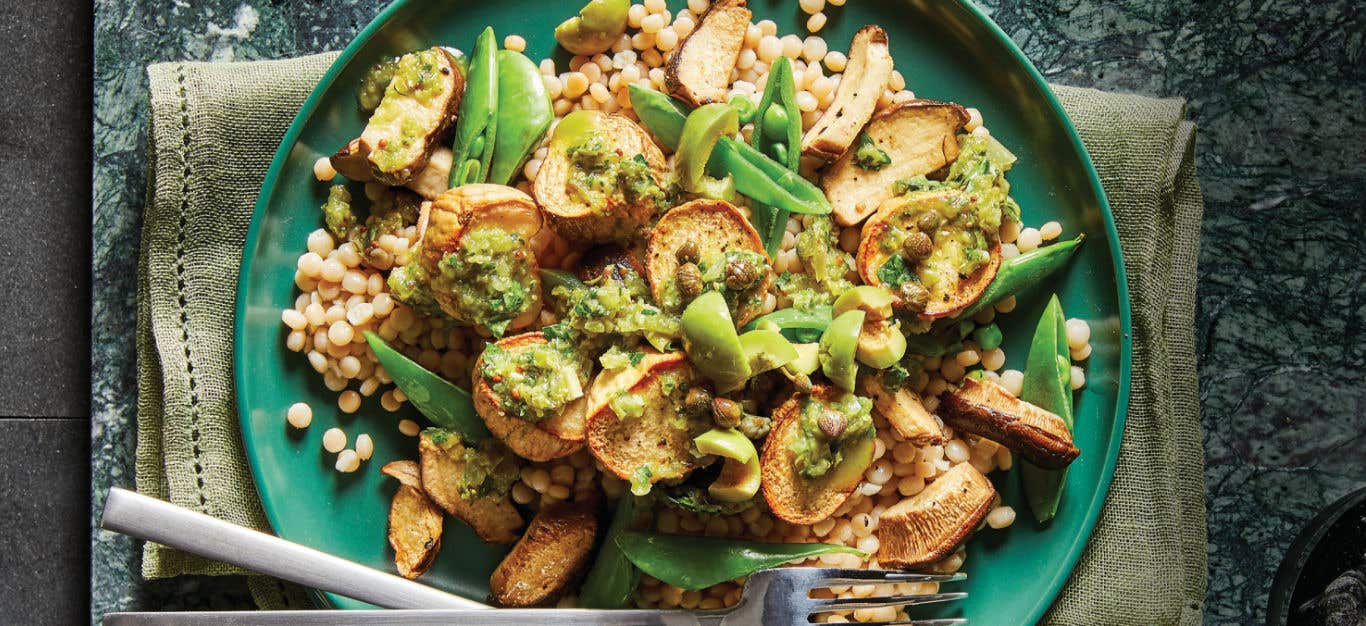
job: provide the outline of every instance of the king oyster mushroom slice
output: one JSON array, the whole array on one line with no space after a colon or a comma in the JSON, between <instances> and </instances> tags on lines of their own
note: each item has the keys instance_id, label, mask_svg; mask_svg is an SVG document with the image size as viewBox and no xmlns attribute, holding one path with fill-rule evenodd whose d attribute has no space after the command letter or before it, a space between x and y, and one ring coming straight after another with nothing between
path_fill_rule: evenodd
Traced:
<instances>
[{"instance_id":1,"label":"king oyster mushroom slice","mask_svg":"<svg viewBox=\"0 0 1366 626\"><path fill-rule=\"evenodd\" d=\"M489 583L492 598L498 605L512 607L544 606L553 603L571 587L586 569L593 553L598 523L592 502L559 502L545 506L533 519L525 533L491 575Z\"/></svg>"},{"instance_id":2,"label":"king oyster mushroom slice","mask_svg":"<svg viewBox=\"0 0 1366 626\"><path fill-rule=\"evenodd\" d=\"M678 302L678 274L680 267L679 252L686 247L702 254L740 250L747 250L761 256L765 262L757 279L744 292L745 296L736 298L730 312L736 325L741 327L762 313L763 296L772 280L771 262L755 229L738 208L725 201L700 199L677 206L664 215L652 230L646 252L645 263L652 295L662 307L672 313L680 313L687 302Z\"/></svg>"},{"instance_id":3,"label":"king oyster mushroom slice","mask_svg":"<svg viewBox=\"0 0 1366 626\"><path fill-rule=\"evenodd\" d=\"M684 391L697 377L683 352L659 353L647 350L639 363L624 368L600 371L587 391L587 419L586 436L590 453L610 472L624 480L645 479L651 484L664 480L682 479L699 466L689 428L680 428L675 422L678 416L674 407L681 403ZM612 400L626 393L637 395L642 403L639 415L619 415L613 407Z\"/></svg>"},{"instance_id":4,"label":"king oyster mushroom slice","mask_svg":"<svg viewBox=\"0 0 1366 626\"><path fill-rule=\"evenodd\" d=\"M509 447L517 455L532 461L542 462L567 456L582 448L585 437L585 401L583 395L572 400L556 413L538 422L529 421L512 414L500 402L498 396L482 375L484 359L482 353L473 367L472 392L474 407L492 434ZM501 349L510 353L547 342L542 332L529 332L505 338L495 342Z\"/></svg>"},{"instance_id":5,"label":"king oyster mushroom slice","mask_svg":"<svg viewBox=\"0 0 1366 626\"><path fill-rule=\"evenodd\" d=\"M457 434L451 434L439 442L431 433L423 432L419 439L422 488L429 498L448 513L467 523L483 541L493 543L511 543L517 540L523 520L508 495L468 498L461 495L458 486L465 472L467 449Z\"/></svg>"},{"instance_id":6,"label":"king oyster mushroom slice","mask_svg":"<svg viewBox=\"0 0 1366 626\"><path fill-rule=\"evenodd\" d=\"M958 390L942 392L938 411L945 423L956 430L974 434L1004 445L1037 466L1048 469L1061 469L1071 463L1079 454L1065 421L1057 415L1013 396L1001 386L991 381L968 378Z\"/></svg>"},{"instance_id":7,"label":"king oyster mushroom slice","mask_svg":"<svg viewBox=\"0 0 1366 626\"><path fill-rule=\"evenodd\" d=\"M879 99L887 88L893 68L893 61L889 50L887 32L877 25L867 25L860 29L853 38L848 55L848 63L832 102L826 111L802 137L802 153L828 161L836 159L850 148L858 134L874 113Z\"/></svg>"},{"instance_id":8,"label":"king oyster mushroom slice","mask_svg":"<svg viewBox=\"0 0 1366 626\"><path fill-rule=\"evenodd\" d=\"M944 444L945 440L942 422L925 408L919 395L913 391L903 387L891 391L883 384L878 374L868 374L859 378L860 392L872 400L874 413L885 418L901 438L919 446Z\"/></svg>"},{"instance_id":9,"label":"king oyster mushroom slice","mask_svg":"<svg viewBox=\"0 0 1366 626\"><path fill-rule=\"evenodd\" d=\"M991 482L969 463L959 463L939 476L919 493L892 506L882 512L877 532L879 543L877 559L882 566L908 569L926 566L947 557L979 526L988 512L995 506L998 496Z\"/></svg>"},{"instance_id":10,"label":"king oyster mushroom slice","mask_svg":"<svg viewBox=\"0 0 1366 626\"><path fill-rule=\"evenodd\" d=\"M406 460L387 463L381 468L381 472L397 479L401 484L392 499L389 517L388 540L395 553L395 563L398 573L405 578L417 578L429 568L440 549L444 518L442 511L421 488L420 470L414 461Z\"/></svg>"},{"instance_id":11,"label":"king oyster mushroom slice","mask_svg":"<svg viewBox=\"0 0 1366 626\"><path fill-rule=\"evenodd\" d=\"M700 23L678 46L677 52L672 56L666 68L665 85L669 92L697 106L705 104L725 101L729 89L731 73L736 64L752 14L745 0L717 0L701 17Z\"/></svg>"},{"instance_id":12,"label":"king oyster mushroom slice","mask_svg":"<svg viewBox=\"0 0 1366 626\"><path fill-rule=\"evenodd\" d=\"M897 180L930 174L953 162L959 154L957 134L968 121L967 111L962 105L926 100L914 100L894 105L877 113L865 129L874 146L886 153L892 162L877 170L864 169L855 162L857 148L850 148L824 172L821 178L821 186L832 202L834 219L842 226L850 226L861 222L893 195L894 184Z\"/></svg>"}]
</instances>

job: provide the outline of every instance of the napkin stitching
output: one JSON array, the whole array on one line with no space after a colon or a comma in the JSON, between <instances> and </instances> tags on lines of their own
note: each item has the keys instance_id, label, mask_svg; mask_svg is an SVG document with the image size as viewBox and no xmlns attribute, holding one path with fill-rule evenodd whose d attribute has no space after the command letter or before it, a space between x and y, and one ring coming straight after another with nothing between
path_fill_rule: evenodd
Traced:
<instances>
[{"instance_id":1,"label":"napkin stitching","mask_svg":"<svg viewBox=\"0 0 1366 626\"><path fill-rule=\"evenodd\" d=\"M190 118L187 95L185 66L181 63L177 68L177 80L180 104L182 139L186 155L184 159L179 221L177 234L176 275L182 348L185 358L185 372L188 382L189 400L190 434L192 443L193 467L196 484L196 494L201 510L208 510L208 501L204 491L205 485L201 441L198 389L194 367L194 360L189 338L189 321L188 304L186 299L187 283L185 276L185 245L192 171L190 154L191 150Z\"/></svg>"}]
</instances>

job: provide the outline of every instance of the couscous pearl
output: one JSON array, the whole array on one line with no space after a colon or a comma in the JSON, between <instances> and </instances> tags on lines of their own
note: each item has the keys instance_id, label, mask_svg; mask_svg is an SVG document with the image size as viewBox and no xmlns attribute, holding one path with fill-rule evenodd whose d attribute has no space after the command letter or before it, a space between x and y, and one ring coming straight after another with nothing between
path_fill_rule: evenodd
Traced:
<instances>
[{"instance_id":1,"label":"couscous pearl","mask_svg":"<svg viewBox=\"0 0 1366 626\"><path fill-rule=\"evenodd\" d=\"M999 233L1002 241L1006 243L1012 243L1017 241L1021 226L1020 222L1011 219L1003 220Z\"/></svg>"},{"instance_id":2,"label":"couscous pearl","mask_svg":"<svg viewBox=\"0 0 1366 626\"><path fill-rule=\"evenodd\" d=\"M569 72L564 79L563 95L569 99L574 99L579 97L588 89L589 81L583 72Z\"/></svg>"},{"instance_id":3,"label":"couscous pearl","mask_svg":"<svg viewBox=\"0 0 1366 626\"><path fill-rule=\"evenodd\" d=\"M824 12L817 12L809 17L806 22L806 28L809 33L817 33L821 31L829 20Z\"/></svg>"},{"instance_id":4,"label":"couscous pearl","mask_svg":"<svg viewBox=\"0 0 1366 626\"><path fill-rule=\"evenodd\" d=\"M334 453L340 452L344 449L347 442L346 433L339 428L334 427L327 430L322 437L322 446L327 452Z\"/></svg>"},{"instance_id":5,"label":"couscous pearl","mask_svg":"<svg viewBox=\"0 0 1366 626\"><path fill-rule=\"evenodd\" d=\"M890 86L893 91L900 91L906 88L906 82L902 74L897 70L893 70L890 81Z\"/></svg>"},{"instance_id":6,"label":"couscous pearl","mask_svg":"<svg viewBox=\"0 0 1366 626\"><path fill-rule=\"evenodd\" d=\"M307 319L304 314L296 309L283 309L281 315L282 321L285 325L294 330L299 330L304 329L307 325Z\"/></svg>"},{"instance_id":7,"label":"couscous pearl","mask_svg":"<svg viewBox=\"0 0 1366 626\"><path fill-rule=\"evenodd\" d=\"M417 436L420 432L421 428L419 424L415 421L410 419L404 419L399 422L398 427L400 433L406 436L413 437Z\"/></svg>"},{"instance_id":8,"label":"couscous pearl","mask_svg":"<svg viewBox=\"0 0 1366 626\"><path fill-rule=\"evenodd\" d=\"M700 15L704 12L707 11L711 4L709 0L688 0L687 4L688 10L695 14Z\"/></svg>"},{"instance_id":9,"label":"couscous pearl","mask_svg":"<svg viewBox=\"0 0 1366 626\"><path fill-rule=\"evenodd\" d=\"M331 344L340 345L345 345L350 343L355 335L353 327L343 320L339 320L332 323L327 332L327 338Z\"/></svg>"},{"instance_id":10,"label":"couscous pearl","mask_svg":"<svg viewBox=\"0 0 1366 626\"><path fill-rule=\"evenodd\" d=\"M992 372L999 369L1004 365L1005 359L1005 352L1000 348L996 348L991 350L986 351L981 354L981 362L984 367Z\"/></svg>"},{"instance_id":11,"label":"couscous pearl","mask_svg":"<svg viewBox=\"0 0 1366 626\"><path fill-rule=\"evenodd\" d=\"M654 34L662 30L666 23L666 19L663 15L655 13L647 16L642 20L640 29L644 33Z\"/></svg>"},{"instance_id":12,"label":"couscous pearl","mask_svg":"<svg viewBox=\"0 0 1366 626\"><path fill-rule=\"evenodd\" d=\"M656 35L655 46L660 50L666 52L673 50L679 42L679 34L673 29L666 28L659 31Z\"/></svg>"},{"instance_id":13,"label":"couscous pearl","mask_svg":"<svg viewBox=\"0 0 1366 626\"><path fill-rule=\"evenodd\" d=\"M359 388L359 391L362 396L367 397L371 396L376 391L377 391L380 384L377 378L372 377L364 379Z\"/></svg>"},{"instance_id":14,"label":"couscous pearl","mask_svg":"<svg viewBox=\"0 0 1366 626\"><path fill-rule=\"evenodd\" d=\"M964 127L965 130L969 132L975 131L975 129L982 126L983 122L982 116L979 110L975 108L967 108L969 118Z\"/></svg>"},{"instance_id":15,"label":"couscous pearl","mask_svg":"<svg viewBox=\"0 0 1366 626\"><path fill-rule=\"evenodd\" d=\"M603 69L596 63L586 64L580 69L580 73L582 73L590 86L595 83L600 82L603 76Z\"/></svg>"},{"instance_id":16,"label":"couscous pearl","mask_svg":"<svg viewBox=\"0 0 1366 626\"><path fill-rule=\"evenodd\" d=\"M553 100L559 98L563 89L563 85L558 76L552 75L543 76L543 82L547 91L548 96Z\"/></svg>"},{"instance_id":17,"label":"couscous pearl","mask_svg":"<svg viewBox=\"0 0 1366 626\"><path fill-rule=\"evenodd\" d=\"M313 166L313 172L317 180L326 182L333 180L337 173L330 161L329 157L324 156L317 159Z\"/></svg>"},{"instance_id":18,"label":"couscous pearl","mask_svg":"<svg viewBox=\"0 0 1366 626\"><path fill-rule=\"evenodd\" d=\"M843 53L839 51L830 51L824 56L823 60L827 69L833 72L842 72L845 68L847 64L847 56Z\"/></svg>"},{"instance_id":19,"label":"couscous pearl","mask_svg":"<svg viewBox=\"0 0 1366 626\"><path fill-rule=\"evenodd\" d=\"M346 315L346 319L354 326L359 326L368 322L373 318L374 314L373 306L367 302L361 302L353 307L349 308Z\"/></svg>"},{"instance_id":20,"label":"couscous pearl","mask_svg":"<svg viewBox=\"0 0 1366 626\"><path fill-rule=\"evenodd\" d=\"M342 450L338 455L334 468L338 471L344 473L350 473L356 471L359 467L360 463L360 459L357 453L353 450Z\"/></svg>"},{"instance_id":21,"label":"couscous pearl","mask_svg":"<svg viewBox=\"0 0 1366 626\"><path fill-rule=\"evenodd\" d=\"M358 436L355 443L355 451L361 460L368 460L372 457L374 450L374 443L371 437L367 434L362 433Z\"/></svg>"},{"instance_id":22,"label":"couscous pearl","mask_svg":"<svg viewBox=\"0 0 1366 626\"><path fill-rule=\"evenodd\" d=\"M1014 523L1016 516L1015 510L1009 506L999 506L994 509L987 515L986 520L987 525L994 529L1000 529L1008 527Z\"/></svg>"},{"instance_id":23,"label":"couscous pearl","mask_svg":"<svg viewBox=\"0 0 1366 626\"><path fill-rule=\"evenodd\" d=\"M737 58L737 68L744 70L752 68L757 60L757 53L752 49L746 48L740 52Z\"/></svg>"},{"instance_id":24,"label":"couscous pearl","mask_svg":"<svg viewBox=\"0 0 1366 626\"><path fill-rule=\"evenodd\" d=\"M338 368L341 375L347 378L355 378L360 371L361 367L360 359L353 355L348 355L339 360Z\"/></svg>"},{"instance_id":25,"label":"couscous pearl","mask_svg":"<svg viewBox=\"0 0 1366 626\"><path fill-rule=\"evenodd\" d=\"M792 34L783 36L780 40L782 47L781 55L795 60L801 54L803 43L800 37Z\"/></svg>"},{"instance_id":26,"label":"couscous pearl","mask_svg":"<svg viewBox=\"0 0 1366 626\"><path fill-rule=\"evenodd\" d=\"M1077 318L1070 318L1065 323L1068 344L1071 349L1079 349L1088 344L1091 334L1089 325L1085 320Z\"/></svg>"},{"instance_id":27,"label":"couscous pearl","mask_svg":"<svg viewBox=\"0 0 1366 626\"><path fill-rule=\"evenodd\" d=\"M1039 230L1042 241L1050 241L1056 239L1061 235L1062 227L1060 223L1056 221L1051 221L1042 225Z\"/></svg>"},{"instance_id":28,"label":"couscous pearl","mask_svg":"<svg viewBox=\"0 0 1366 626\"><path fill-rule=\"evenodd\" d=\"M320 257L320 260L330 254L335 249L335 242L330 234L321 228L310 233L307 240L307 247L309 251Z\"/></svg>"},{"instance_id":29,"label":"couscous pearl","mask_svg":"<svg viewBox=\"0 0 1366 626\"><path fill-rule=\"evenodd\" d=\"M1007 260L1012 259L1020 255L1019 248L1013 243L1002 243L1001 248L1002 256L1003 260Z\"/></svg>"},{"instance_id":30,"label":"couscous pearl","mask_svg":"<svg viewBox=\"0 0 1366 626\"><path fill-rule=\"evenodd\" d=\"M382 407L387 411L394 412L398 411L402 404L402 403L395 399L392 390L381 395L380 402Z\"/></svg>"},{"instance_id":31,"label":"couscous pearl","mask_svg":"<svg viewBox=\"0 0 1366 626\"><path fill-rule=\"evenodd\" d=\"M995 305L996 310L1000 313L1009 313L1014 310L1017 302L1016 297L1013 295L999 301Z\"/></svg>"},{"instance_id":32,"label":"couscous pearl","mask_svg":"<svg viewBox=\"0 0 1366 626\"><path fill-rule=\"evenodd\" d=\"M1085 384L1085 373L1083 369L1077 366L1072 366L1070 374L1071 378L1071 387L1074 391L1083 388Z\"/></svg>"},{"instance_id":33,"label":"couscous pearl","mask_svg":"<svg viewBox=\"0 0 1366 626\"><path fill-rule=\"evenodd\" d=\"M980 362L980 356L975 350L962 350L955 357L955 361L961 366L965 368L976 364Z\"/></svg>"},{"instance_id":34,"label":"couscous pearl","mask_svg":"<svg viewBox=\"0 0 1366 626\"><path fill-rule=\"evenodd\" d=\"M322 373L326 371L328 365L326 356L316 351L310 351L307 356L311 367L318 373Z\"/></svg>"},{"instance_id":35,"label":"couscous pearl","mask_svg":"<svg viewBox=\"0 0 1366 626\"><path fill-rule=\"evenodd\" d=\"M1017 241L1017 246L1021 253L1027 253L1038 248L1042 240L1040 233L1037 229L1031 227L1022 229L1019 234Z\"/></svg>"},{"instance_id":36,"label":"couscous pearl","mask_svg":"<svg viewBox=\"0 0 1366 626\"><path fill-rule=\"evenodd\" d=\"M323 261L320 273L320 277L324 280L336 283L340 283L346 274L346 267L338 258L330 257Z\"/></svg>"},{"instance_id":37,"label":"couscous pearl","mask_svg":"<svg viewBox=\"0 0 1366 626\"><path fill-rule=\"evenodd\" d=\"M354 390L346 390L341 393L338 398L338 405L341 411L348 414L356 412L359 408L361 403L361 396Z\"/></svg>"},{"instance_id":38,"label":"couscous pearl","mask_svg":"<svg viewBox=\"0 0 1366 626\"><path fill-rule=\"evenodd\" d=\"M946 458L953 463L961 463L967 461L970 457L970 451L966 443L960 439L954 439L944 445L944 453Z\"/></svg>"},{"instance_id":39,"label":"couscous pearl","mask_svg":"<svg viewBox=\"0 0 1366 626\"><path fill-rule=\"evenodd\" d=\"M290 351L299 352L303 350L307 341L307 334L301 330L291 331L287 336L286 341L286 346Z\"/></svg>"},{"instance_id":40,"label":"couscous pearl","mask_svg":"<svg viewBox=\"0 0 1366 626\"><path fill-rule=\"evenodd\" d=\"M337 250L337 258L348 268L352 268L357 267L360 263L360 257L355 247L351 242L342 244Z\"/></svg>"},{"instance_id":41,"label":"couscous pearl","mask_svg":"<svg viewBox=\"0 0 1366 626\"><path fill-rule=\"evenodd\" d=\"M1092 345L1088 343L1079 349L1074 349L1070 350L1071 360L1077 362L1087 360L1092 352Z\"/></svg>"},{"instance_id":42,"label":"couscous pearl","mask_svg":"<svg viewBox=\"0 0 1366 626\"><path fill-rule=\"evenodd\" d=\"M288 423L295 428L304 429L308 427L311 423L313 415L312 408L307 404L302 402L298 402L293 404L288 408L286 416Z\"/></svg>"},{"instance_id":43,"label":"couscous pearl","mask_svg":"<svg viewBox=\"0 0 1366 626\"><path fill-rule=\"evenodd\" d=\"M799 109L803 112L813 112L817 109L819 104L816 97L808 91L803 90L796 94L796 102Z\"/></svg>"},{"instance_id":44,"label":"couscous pearl","mask_svg":"<svg viewBox=\"0 0 1366 626\"><path fill-rule=\"evenodd\" d=\"M770 63L782 54L783 48L782 42L776 37L772 35L765 35L760 41L757 49L758 59L766 63Z\"/></svg>"},{"instance_id":45,"label":"couscous pearl","mask_svg":"<svg viewBox=\"0 0 1366 626\"><path fill-rule=\"evenodd\" d=\"M521 52L525 50L527 45L526 39L519 35L507 35L504 40L504 48L512 51Z\"/></svg>"},{"instance_id":46,"label":"couscous pearl","mask_svg":"<svg viewBox=\"0 0 1366 626\"><path fill-rule=\"evenodd\" d=\"M880 546L879 539L874 535L869 535L859 539L856 546L858 549L870 554L875 554Z\"/></svg>"},{"instance_id":47,"label":"couscous pearl","mask_svg":"<svg viewBox=\"0 0 1366 626\"><path fill-rule=\"evenodd\" d=\"M647 14L647 11L643 5L639 4L632 4L628 10L628 25L632 28L639 28L644 18Z\"/></svg>"},{"instance_id":48,"label":"couscous pearl","mask_svg":"<svg viewBox=\"0 0 1366 626\"><path fill-rule=\"evenodd\" d=\"M666 0L644 0L644 6L648 13L655 14L660 13L667 10Z\"/></svg>"},{"instance_id":49,"label":"couscous pearl","mask_svg":"<svg viewBox=\"0 0 1366 626\"><path fill-rule=\"evenodd\" d=\"M814 14L823 10L827 1L823 0L799 0L799 6L802 11L808 14Z\"/></svg>"}]
</instances>

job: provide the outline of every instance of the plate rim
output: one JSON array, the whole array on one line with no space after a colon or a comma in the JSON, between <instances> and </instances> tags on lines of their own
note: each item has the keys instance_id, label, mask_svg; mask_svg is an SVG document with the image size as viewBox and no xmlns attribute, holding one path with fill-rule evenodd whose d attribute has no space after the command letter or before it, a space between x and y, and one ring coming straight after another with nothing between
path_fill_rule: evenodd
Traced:
<instances>
[{"instance_id":1,"label":"plate rim","mask_svg":"<svg viewBox=\"0 0 1366 626\"><path fill-rule=\"evenodd\" d=\"M1113 212L1095 165L1070 117L1041 73L1002 28L971 0L953 0L953 4L983 26L1022 67L1051 110L1061 121L1068 140L1086 170L1087 182L1099 203L1113 272L1116 278L1116 293L1120 319L1120 373L1116 394L1113 423L1097 489L1087 501L1081 532L1070 538L1063 564L1026 617L1026 623L1034 623L1041 619L1057 598L1089 542L1110 491L1127 422L1127 409L1131 387L1132 347L1131 304L1125 264ZM276 513L261 496L265 484L256 461L258 457L251 421L242 407L245 366L242 355L247 303L245 286L252 274L254 256L264 215L276 191L277 183L289 155L322 99L348 64L400 10L409 4L432 0L395 0L380 11L341 51L304 101L282 137L262 182L243 244L234 300L232 375L234 385L233 396L244 450L258 499L272 531L279 525ZM327 604L323 593L310 590L314 599Z\"/></svg>"}]
</instances>

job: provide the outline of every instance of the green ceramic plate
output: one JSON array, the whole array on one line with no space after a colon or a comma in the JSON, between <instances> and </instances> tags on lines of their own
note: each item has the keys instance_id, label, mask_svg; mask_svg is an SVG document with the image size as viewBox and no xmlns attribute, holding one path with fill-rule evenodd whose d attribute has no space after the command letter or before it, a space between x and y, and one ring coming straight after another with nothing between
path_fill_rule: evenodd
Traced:
<instances>
[{"instance_id":1,"label":"green ceramic plate","mask_svg":"<svg viewBox=\"0 0 1366 626\"><path fill-rule=\"evenodd\" d=\"M1095 171L1075 132L1040 76L1007 37L972 4L945 0L891 1L857 1L832 10L824 34L834 50L845 50L855 29L870 22L887 28L897 66L919 96L979 107L994 134L1020 157L1009 179L1029 225L1061 219L1068 237L1084 231L1089 240L1066 273L1019 299L1018 310L1002 319L1010 367L1022 368L1029 336L1051 287L1060 291L1067 316L1091 320L1094 346L1084 391L1077 396L1077 444L1083 452L1070 471L1060 514L1047 529L1032 523L1014 473L993 476L1007 501L1021 511L1017 523L1005 532L984 532L971 542L967 562L969 599L944 611L969 616L975 624L1031 624L1051 603L1084 548L1106 495L1120 444L1127 398L1130 348L1128 302L1114 224ZM573 12L569 2L533 1L400 0L384 10L343 53L306 102L286 134L263 186L245 248L238 294L235 345L237 396L244 442L267 517L279 536L381 569L393 569L385 536L387 507L394 484L376 471L384 462L415 456L414 441L397 433L396 418L380 409L373 397L356 416L340 415L334 398L299 355L286 351L279 312L296 298L291 275L309 232L318 227L326 187L313 180L311 164L358 134L365 121L355 107L354 90L365 68L380 57L437 44L467 49L484 25L526 37L530 57L540 59L553 50L552 26ZM450 521L441 554L423 582L480 600L502 550L481 544L464 525ZM356 474L339 475L319 445L322 432L339 423L353 436L368 431L376 441L375 457ZM757 18L775 18L784 33L804 33L796 0L750 0ZM285 426L286 407L302 399L315 407L314 425L301 435ZM344 608L361 606L352 600L328 596L327 601ZM683 0L669 0L672 10L683 7Z\"/></svg>"}]
</instances>

